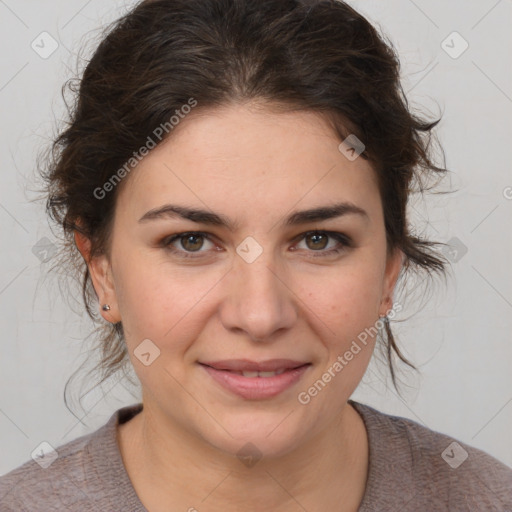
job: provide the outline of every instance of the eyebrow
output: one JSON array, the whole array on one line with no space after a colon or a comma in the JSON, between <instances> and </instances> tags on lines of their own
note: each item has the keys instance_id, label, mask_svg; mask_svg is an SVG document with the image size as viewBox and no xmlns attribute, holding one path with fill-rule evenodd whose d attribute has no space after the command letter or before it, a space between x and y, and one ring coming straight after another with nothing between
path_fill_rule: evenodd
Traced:
<instances>
[{"instance_id":1,"label":"eyebrow","mask_svg":"<svg viewBox=\"0 0 512 512\"><path fill-rule=\"evenodd\" d=\"M217 226L226 228L233 232L237 229L238 223L232 221L224 215L205 210L169 204L164 205L147 211L137 222L146 222L151 220L167 218L181 218L198 223ZM341 202L331 205L323 206L301 211L297 211L291 214L282 224L286 226L294 226L313 222L317 222L352 214L358 215L369 221L369 216L365 210L350 202Z\"/></svg>"}]
</instances>

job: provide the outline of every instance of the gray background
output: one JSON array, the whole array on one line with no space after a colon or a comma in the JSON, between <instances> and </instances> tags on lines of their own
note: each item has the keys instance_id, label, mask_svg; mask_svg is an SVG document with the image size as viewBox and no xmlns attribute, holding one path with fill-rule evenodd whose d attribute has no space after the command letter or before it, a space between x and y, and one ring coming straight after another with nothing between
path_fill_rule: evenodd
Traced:
<instances>
[{"instance_id":1,"label":"gray background","mask_svg":"<svg viewBox=\"0 0 512 512\"><path fill-rule=\"evenodd\" d=\"M432 116L444 113L437 133L445 151L447 167L453 172L444 188L458 188L458 192L413 203L409 212L420 233L451 245L452 272L446 287L440 282L426 298L414 293L405 301L407 322L393 325L403 351L420 368L421 376L402 370L402 399L390 386L385 367L375 359L353 398L390 413L404 416L484 450L512 467L512 366L512 290L510 221L512 212L511 136L512 74L510 63L512 2L508 0L455 1L353 0L349 3L379 26L398 48L402 63L403 84L412 107ZM78 50L85 44L92 49L101 34L98 29L125 12L133 3L93 0L28 1L0 0L0 40L2 45L0 82L1 168L0 207L0 318L1 338L0 383L0 475L29 459L33 450L44 440L55 447L101 426L117 408L140 400L136 391L124 380L112 380L83 397L84 412L77 418L65 407L62 394L65 382L86 356L84 340L93 326L80 310L80 292L70 293L77 301L74 312L54 276L49 275L53 238L41 203L33 202L37 185L34 175L36 157L55 132L55 122L62 119L64 111L59 88L75 69ZM49 56L51 38L40 33L48 32L59 47ZM465 40L470 46L459 56Z\"/></svg>"}]
</instances>

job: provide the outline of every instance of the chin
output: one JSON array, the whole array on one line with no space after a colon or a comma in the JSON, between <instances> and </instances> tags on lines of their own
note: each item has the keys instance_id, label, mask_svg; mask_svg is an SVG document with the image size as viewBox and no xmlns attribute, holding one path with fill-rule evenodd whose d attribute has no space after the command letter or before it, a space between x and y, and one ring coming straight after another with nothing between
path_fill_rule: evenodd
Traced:
<instances>
[{"instance_id":1,"label":"chin","mask_svg":"<svg viewBox=\"0 0 512 512\"><path fill-rule=\"evenodd\" d=\"M223 420L214 433L211 429L203 434L205 441L218 450L237 457L243 462L247 456L249 460L253 459L282 457L297 448L304 433L298 426L285 419L287 415L282 409L280 413L265 414L265 418L258 418L258 412L253 412L233 418ZM291 421L297 422L297 418Z\"/></svg>"}]
</instances>

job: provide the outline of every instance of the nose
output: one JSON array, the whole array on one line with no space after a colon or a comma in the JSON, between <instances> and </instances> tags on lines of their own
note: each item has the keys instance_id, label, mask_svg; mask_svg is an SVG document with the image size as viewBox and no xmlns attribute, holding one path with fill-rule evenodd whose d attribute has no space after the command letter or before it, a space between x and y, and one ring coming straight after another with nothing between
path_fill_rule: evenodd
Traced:
<instances>
[{"instance_id":1,"label":"nose","mask_svg":"<svg viewBox=\"0 0 512 512\"><path fill-rule=\"evenodd\" d=\"M227 279L226 293L221 309L221 320L225 328L231 331L238 331L243 333L253 341L258 342L267 342L274 341L276 333L285 331L293 326L297 318L297 297L289 284L285 267L274 263L270 253L264 252L254 261L250 263L241 258L237 257Z\"/></svg>"}]
</instances>

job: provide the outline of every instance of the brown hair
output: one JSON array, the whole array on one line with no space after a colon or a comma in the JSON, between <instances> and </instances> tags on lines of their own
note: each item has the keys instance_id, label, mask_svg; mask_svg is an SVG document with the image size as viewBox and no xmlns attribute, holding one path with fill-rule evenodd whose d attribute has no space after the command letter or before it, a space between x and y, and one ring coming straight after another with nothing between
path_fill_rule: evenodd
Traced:
<instances>
[{"instance_id":1,"label":"brown hair","mask_svg":"<svg viewBox=\"0 0 512 512\"><path fill-rule=\"evenodd\" d=\"M392 44L384 39L366 19L343 1L255 0L157 0L142 2L108 27L80 79L71 79L63 87L63 96L67 87L73 94L73 105L69 108L69 122L54 141L45 168L41 170L44 180L47 212L62 230L64 258L81 277L83 302L91 319L98 320L97 298L86 266L74 243L74 229L91 239L91 255L108 253L113 212L122 183L99 200L95 194L144 144L157 127L169 122L172 115L193 97L197 103L196 109L210 109L231 103L259 100L279 108L319 112L331 122L341 141L352 133L366 145L362 157L372 162L377 176L383 204L388 250L399 247L405 255L403 273L412 269L425 271L428 275L444 273L446 260L432 246L439 244L411 234L405 211L410 193L425 190L428 178L441 177L448 171L434 165L431 159L431 131L441 120L428 121L411 113L400 82L400 63ZM98 327L98 347L102 354L100 384L126 366L129 361L121 323L105 325ZM393 352L408 365L415 368L398 349L390 325L386 322L384 345L394 386Z\"/></svg>"}]
</instances>

